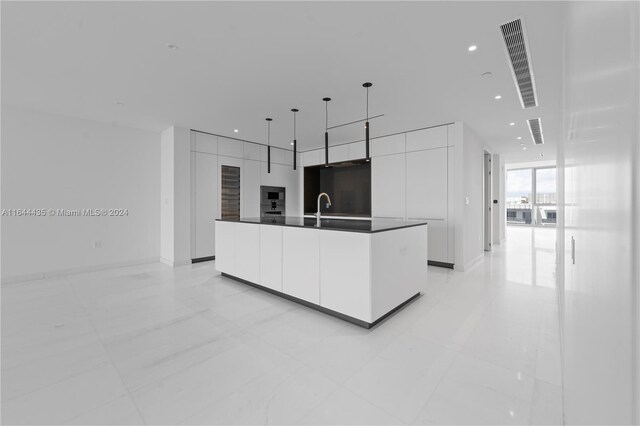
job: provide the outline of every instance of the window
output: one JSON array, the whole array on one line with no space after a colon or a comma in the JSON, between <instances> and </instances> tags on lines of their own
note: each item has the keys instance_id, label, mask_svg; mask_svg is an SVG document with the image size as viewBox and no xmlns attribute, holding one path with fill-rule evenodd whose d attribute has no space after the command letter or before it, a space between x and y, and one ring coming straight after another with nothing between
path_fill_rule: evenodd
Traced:
<instances>
[{"instance_id":1,"label":"window","mask_svg":"<svg viewBox=\"0 0 640 426\"><path fill-rule=\"evenodd\" d=\"M550 226L554 226L556 222L556 170L554 166L544 168L532 168L508 170L506 176L506 215L508 224L518 224Z\"/></svg>"},{"instance_id":2,"label":"window","mask_svg":"<svg viewBox=\"0 0 640 426\"><path fill-rule=\"evenodd\" d=\"M516 170L507 170L506 195L507 222L514 224L531 224L531 217L532 207L531 203L532 187L532 169L520 169Z\"/></svg>"}]
</instances>

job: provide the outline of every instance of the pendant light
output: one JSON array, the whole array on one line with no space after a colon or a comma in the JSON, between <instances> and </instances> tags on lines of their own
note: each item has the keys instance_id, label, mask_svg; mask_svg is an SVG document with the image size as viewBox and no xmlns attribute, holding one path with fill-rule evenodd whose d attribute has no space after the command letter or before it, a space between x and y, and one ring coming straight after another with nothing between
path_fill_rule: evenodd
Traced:
<instances>
[{"instance_id":1,"label":"pendant light","mask_svg":"<svg viewBox=\"0 0 640 426\"><path fill-rule=\"evenodd\" d=\"M268 135L267 156L267 171L270 175L271 167L271 156L270 135L270 126L272 119L273 118L266 118L266 119L268 126Z\"/></svg>"},{"instance_id":2,"label":"pendant light","mask_svg":"<svg viewBox=\"0 0 640 426\"><path fill-rule=\"evenodd\" d=\"M369 99L369 89L373 83L367 82L362 85L366 88L366 120L365 124L366 156L366 161L370 161L370 139L369 118L369 111L368 107Z\"/></svg>"},{"instance_id":3,"label":"pendant light","mask_svg":"<svg viewBox=\"0 0 640 426\"><path fill-rule=\"evenodd\" d=\"M296 114L299 110L295 108L291 109L293 113L293 170L296 170L297 144L296 135Z\"/></svg>"},{"instance_id":4,"label":"pendant light","mask_svg":"<svg viewBox=\"0 0 640 426\"><path fill-rule=\"evenodd\" d=\"M329 155L328 134L328 102L332 100L330 99L332 98L326 97L322 99L325 101L325 166L329 167L328 166L329 162Z\"/></svg>"}]
</instances>

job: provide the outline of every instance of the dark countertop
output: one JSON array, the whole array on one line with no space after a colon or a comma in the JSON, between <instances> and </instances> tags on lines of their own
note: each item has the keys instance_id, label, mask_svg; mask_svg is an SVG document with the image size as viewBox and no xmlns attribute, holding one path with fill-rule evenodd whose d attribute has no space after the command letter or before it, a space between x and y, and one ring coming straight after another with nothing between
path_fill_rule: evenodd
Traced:
<instances>
[{"instance_id":1,"label":"dark countertop","mask_svg":"<svg viewBox=\"0 0 640 426\"><path fill-rule=\"evenodd\" d=\"M426 225L427 221L418 221L414 220L408 221L397 219L382 219L374 218L370 220L342 219L329 218L321 220L320 228L316 227L316 219L296 216L274 217L258 218L254 217L250 218L241 218L240 220L216 219L217 221L236 222L251 224L259 224L280 226L301 227L328 230L367 233L373 233L405 228L417 226Z\"/></svg>"}]
</instances>

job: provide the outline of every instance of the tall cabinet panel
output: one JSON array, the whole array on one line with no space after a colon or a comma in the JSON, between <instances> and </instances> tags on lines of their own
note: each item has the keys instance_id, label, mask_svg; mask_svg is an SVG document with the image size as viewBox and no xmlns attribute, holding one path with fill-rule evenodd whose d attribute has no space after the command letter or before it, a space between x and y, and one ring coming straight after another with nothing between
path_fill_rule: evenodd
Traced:
<instances>
[{"instance_id":1,"label":"tall cabinet panel","mask_svg":"<svg viewBox=\"0 0 640 426\"><path fill-rule=\"evenodd\" d=\"M428 241L428 260L449 263L448 256L448 169L447 147L411 152L406 154L406 175L407 219L427 220L429 224Z\"/></svg>"},{"instance_id":2,"label":"tall cabinet panel","mask_svg":"<svg viewBox=\"0 0 640 426\"><path fill-rule=\"evenodd\" d=\"M372 217L395 218L405 219L405 153L375 157L371 159L371 180L372 202Z\"/></svg>"},{"instance_id":3,"label":"tall cabinet panel","mask_svg":"<svg viewBox=\"0 0 640 426\"><path fill-rule=\"evenodd\" d=\"M244 173L242 184L243 212L243 217L260 217L260 196L261 174L261 163L258 161L244 159Z\"/></svg>"},{"instance_id":4,"label":"tall cabinet panel","mask_svg":"<svg viewBox=\"0 0 640 426\"><path fill-rule=\"evenodd\" d=\"M195 180L194 185L195 211L192 216L195 220L194 232L193 236L195 241L194 246L196 252L191 255L195 258L209 257L215 255L214 243L215 239L215 231L214 220L219 217L217 201L218 197L218 189L217 156L198 152L193 153L195 158L193 175Z\"/></svg>"},{"instance_id":5,"label":"tall cabinet panel","mask_svg":"<svg viewBox=\"0 0 640 426\"><path fill-rule=\"evenodd\" d=\"M443 148L412 152L406 154L406 169L407 219L446 219L447 215L447 147Z\"/></svg>"}]
</instances>

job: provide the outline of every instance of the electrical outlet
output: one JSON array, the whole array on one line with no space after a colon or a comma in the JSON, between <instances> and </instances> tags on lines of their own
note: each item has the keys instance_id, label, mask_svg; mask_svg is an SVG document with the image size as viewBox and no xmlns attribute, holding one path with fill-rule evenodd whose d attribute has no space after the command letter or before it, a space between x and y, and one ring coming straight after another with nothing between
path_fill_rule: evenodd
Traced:
<instances>
[{"instance_id":1,"label":"electrical outlet","mask_svg":"<svg viewBox=\"0 0 640 426\"><path fill-rule=\"evenodd\" d=\"M99 240L93 240L93 247L94 249L99 248L100 248L101 244L101 241Z\"/></svg>"}]
</instances>

